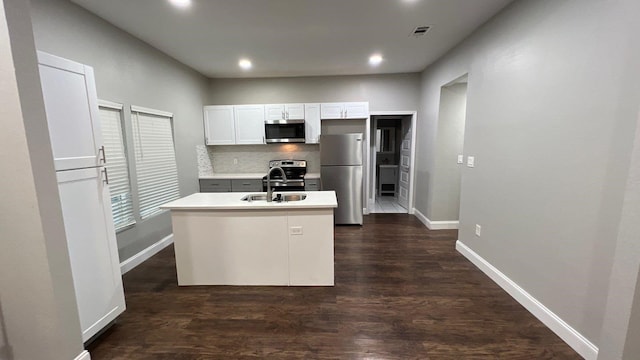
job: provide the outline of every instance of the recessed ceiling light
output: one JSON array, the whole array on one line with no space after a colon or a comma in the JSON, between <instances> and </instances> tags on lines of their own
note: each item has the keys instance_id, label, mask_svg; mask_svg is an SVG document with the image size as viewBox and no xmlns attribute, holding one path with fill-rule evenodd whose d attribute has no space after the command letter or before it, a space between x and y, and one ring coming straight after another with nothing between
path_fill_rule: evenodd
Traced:
<instances>
[{"instance_id":1,"label":"recessed ceiling light","mask_svg":"<svg viewBox=\"0 0 640 360\"><path fill-rule=\"evenodd\" d=\"M382 56L379 54L375 54L369 57L369 64L373 66L378 66L383 60Z\"/></svg>"},{"instance_id":2,"label":"recessed ceiling light","mask_svg":"<svg viewBox=\"0 0 640 360\"><path fill-rule=\"evenodd\" d=\"M191 0L169 0L170 3L175 6L181 8L186 8L190 6L192 2Z\"/></svg>"},{"instance_id":3,"label":"recessed ceiling light","mask_svg":"<svg viewBox=\"0 0 640 360\"><path fill-rule=\"evenodd\" d=\"M247 70L248 70L252 68L252 64L250 60L246 59L241 59L238 64L242 69Z\"/></svg>"}]
</instances>

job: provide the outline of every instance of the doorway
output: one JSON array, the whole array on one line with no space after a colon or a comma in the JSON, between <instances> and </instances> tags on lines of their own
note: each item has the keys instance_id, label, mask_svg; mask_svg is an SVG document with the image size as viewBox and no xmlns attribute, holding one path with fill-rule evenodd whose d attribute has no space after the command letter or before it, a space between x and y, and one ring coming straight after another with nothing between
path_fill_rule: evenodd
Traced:
<instances>
[{"instance_id":1,"label":"doorway","mask_svg":"<svg viewBox=\"0 0 640 360\"><path fill-rule=\"evenodd\" d=\"M466 163L464 152L464 142L467 100L468 75L465 74L442 86L440 96L436 142L435 176L431 192L433 201L432 208L431 221L439 226L451 226L445 228L457 228L459 221L462 175L463 167Z\"/></svg>"},{"instance_id":2,"label":"doorway","mask_svg":"<svg viewBox=\"0 0 640 360\"><path fill-rule=\"evenodd\" d=\"M413 191L412 184L413 174L414 142L415 112L372 112L370 119L369 134L370 144L369 157L372 165L369 169L367 193L369 213L413 213Z\"/></svg>"}]
</instances>

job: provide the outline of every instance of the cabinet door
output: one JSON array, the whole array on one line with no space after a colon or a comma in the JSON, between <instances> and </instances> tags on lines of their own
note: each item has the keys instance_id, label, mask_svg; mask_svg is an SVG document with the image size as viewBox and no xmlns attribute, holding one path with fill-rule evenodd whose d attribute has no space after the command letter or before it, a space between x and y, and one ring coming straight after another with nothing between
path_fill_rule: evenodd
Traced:
<instances>
[{"instance_id":1,"label":"cabinet door","mask_svg":"<svg viewBox=\"0 0 640 360\"><path fill-rule=\"evenodd\" d=\"M205 141L206 145L227 145L236 143L235 134L236 134L234 114L234 106L206 106L204 109L204 117Z\"/></svg>"},{"instance_id":2,"label":"cabinet door","mask_svg":"<svg viewBox=\"0 0 640 360\"><path fill-rule=\"evenodd\" d=\"M311 286L316 285L334 285L334 262L333 213L332 209L314 210L289 211L288 221L289 233L289 285Z\"/></svg>"},{"instance_id":3,"label":"cabinet door","mask_svg":"<svg viewBox=\"0 0 640 360\"><path fill-rule=\"evenodd\" d=\"M343 103L321 103L321 119L339 119L343 118L344 108Z\"/></svg>"},{"instance_id":4,"label":"cabinet door","mask_svg":"<svg viewBox=\"0 0 640 360\"><path fill-rule=\"evenodd\" d=\"M285 114L285 105L279 104L267 104L269 105L265 105L265 120L280 120L285 119L286 115Z\"/></svg>"},{"instance_id":5,"label":"cabinet door","mask_svg":"<svg viewBox=\"0 0 640 360\"><path fill-rule=\"evenodd\" d=\"M301 120L305 119L305 104L285 104L285 114L287 119L292 120Z\"/></svg>"},{"instance_id":6,"label":"cabinet door","mask_svg":"<svg viewBox=\"0 0 640 360\"><path fill-rule=\"evenodd\" d=\"M369 115L368 102L354 102L350 103L344 103L344 118L353 119L358 119L367 118Z\"/></svg>"},{"instance_id":7,"label":"cabinet door","mask_svg":"<svg viewBox=\"0 0 640 360\"><path fill-rule=\"evenodd\" d=\"M114 227L109 199L109 192L102 179L100 167L57 172L58 184L73 278L82 332L83 342L88 340L125 310L125 303Z\"/></svg>"},{"instance_id":8,"label":"cabinet door","mask_svg":"<svg viewBox=\"0 0 640 360\"><path fill-rule=\"evenodd\" d=\"M319 141L319 137L321 133L320 108L320 104L305 104L305 110L304 108L305 116L305 142L309 144L317 144Z\"/></svg>"},{"instance_id":9,"label":"cabinet door","mask_svg":"<svg viewBox=\"0 0 640 360\"><path fill-rule=\"evenodd\" d=\"M265 131L264 126L265 114L264 105L240 105L234 107L235 113L236 139L236 144L264 144Z\"/></svg>"},{"instance_id":10,"label":"cabinet door","mask_svg":"<svg viewBox=\"0 0 640 360\"><path fill-rule=\"evenodd\" d=\"M98 112L97 98L93 71L91 67L38 51L38 59L41 84L55 166L55 170L63 170L99 166L99 149L102 145L102 140Z\"/></svg>"}]
</instances>

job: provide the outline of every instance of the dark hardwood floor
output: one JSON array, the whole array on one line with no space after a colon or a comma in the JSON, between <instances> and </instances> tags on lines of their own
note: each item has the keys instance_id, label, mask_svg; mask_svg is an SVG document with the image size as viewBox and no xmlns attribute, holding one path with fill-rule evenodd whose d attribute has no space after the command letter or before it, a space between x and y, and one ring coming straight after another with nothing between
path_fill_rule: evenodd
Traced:
<instances>
[{"instance_id":1,"label":"dark hardwood floor","mask_svg":"<svg viewBox=\"0 0 640 360\"><path fill-rule=\"evenodd\" d=\"M168 248L124 276L127 309L116 324L89 347L92 359L423 359L582 359L574 351L455 250L456 231L430 231L412 216L404 214L373 214L365 217L365 225L337 227L335 231L335 287L177 287L172 246Z\"/></svg>"}]
</instances>

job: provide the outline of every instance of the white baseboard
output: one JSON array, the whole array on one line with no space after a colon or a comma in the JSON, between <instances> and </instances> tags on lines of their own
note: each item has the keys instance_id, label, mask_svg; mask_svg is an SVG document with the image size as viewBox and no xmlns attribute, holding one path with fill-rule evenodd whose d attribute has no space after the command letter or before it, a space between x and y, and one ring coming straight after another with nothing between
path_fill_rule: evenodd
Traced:
<instances>
[{"instance_id":1,"label":"white baseboard","mask_svg":"<svg viewBox=\"0 0 640 360\"><path fill-rule=\"evenodd\" d=\"M459 229L459 221L433 221L429 219L417 209L413 208L413 213L428 229L432 230Z\"/></svg>"},{"instance_id":2,"label":"white baseboard","mask_svg":"<svg viewBox=\"0 0 640 360\"><path fill-rule=\"evenodd\" d=\"M86 350L85 350L77 356L74 360L91 360L91 358L89 352Z\"/></svg>"},{"instance_id":3,"label":"white baseboard","mask_svg":"<svg viewBox=\"0 0 640 360\"><path fill-rule=\"evenodd\" d=\"M458 240L456 243L456 250L464 256L488 276L504 290L523 306L584 358L588 360L596 360L598 355L598 348L582 335L527 292L492 265L468 247Z\"/></svg>"},{"instance_id":4,"label":"white baseboard","mask_svg":"<svg viewBox=\"0 0 640 360\"><path fill-rule=\"evenodd\" d=\"M173 234L171 234L150 246L126 260L120 263L121 273L123 275L134 268L153 256L168 246L173 243Z\"/></svg>"}]
</instances>

